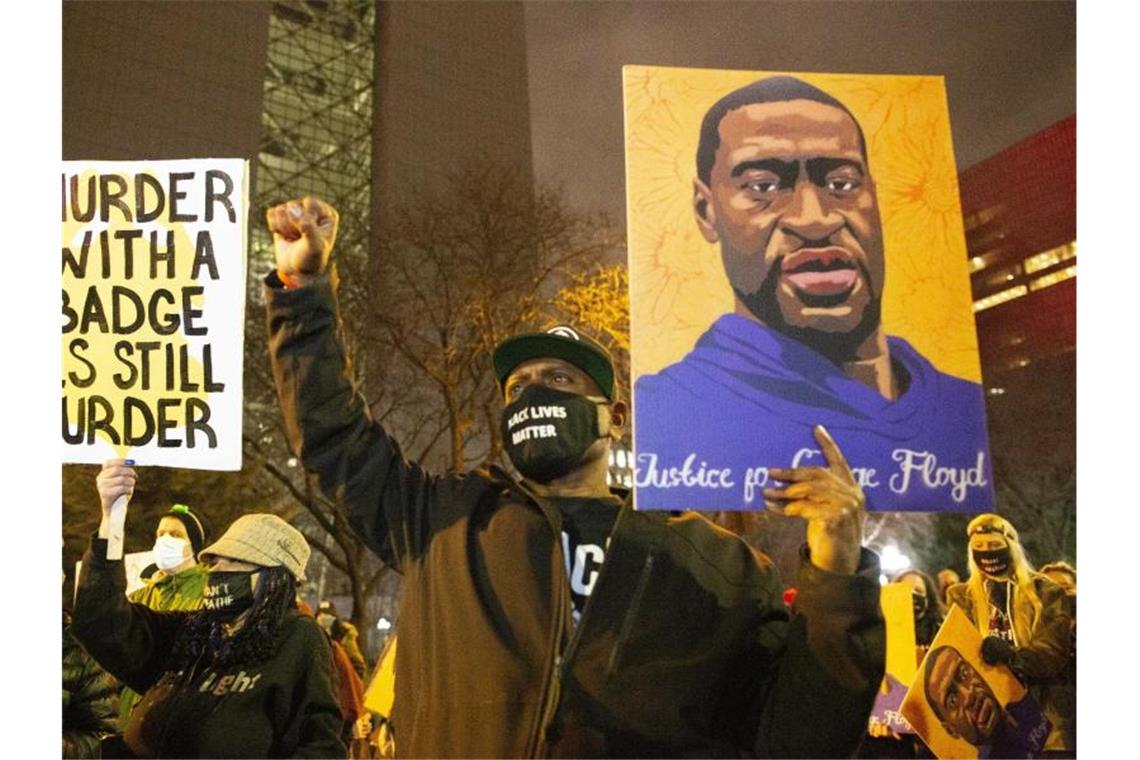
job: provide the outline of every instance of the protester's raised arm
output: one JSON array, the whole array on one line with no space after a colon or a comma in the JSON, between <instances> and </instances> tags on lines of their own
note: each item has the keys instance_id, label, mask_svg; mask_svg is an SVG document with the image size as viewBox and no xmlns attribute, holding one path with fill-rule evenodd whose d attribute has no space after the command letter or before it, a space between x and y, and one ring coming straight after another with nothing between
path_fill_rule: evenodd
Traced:
<instances>
[{"instance_id":1,"label":"protester's raised arm","mask_svg":"<svg viewBox=\"0 0 1140 760\"><path fill-rule=\"evenodd\" d=\"M271 366L290 446L307 470L318 475L321 490L331 499L343 500L353 528L373 551L390 564L400 569L405 555L423 548L431 532L426 525L434 479L415 463L405 460L395 440L373 419L365 401L353 385L351 363L339 333L336 271L327 264L336 232L336 211L319 200L307 199L285 203L270 210L269 217L277 244L278 268L267 277L266 302ZM292 224L292 241L276 231ZM304 285L291 288L286 279L302 280ZM328 222L322 233L321 220Z\"/></svg>"},{"instance_id":2,"label":"protester's raised arm","mask_svg":"<svg viewBox=\"0 0 1140 760\"><path fill-rule=\"evenodd\" d=\"M103 668L139 693L146 692L162 673L181 622L180 613L158 613L128 601L125 594L126 580L123 561L107 560L107 541L105 536L95 535L84 557L79 579L72 628L73 635ZM100 532L105 529L112 503L120 496L133 493L137 473L123 459L107 461L96 479L103 517Z\"/></svg>"}]
</instances>

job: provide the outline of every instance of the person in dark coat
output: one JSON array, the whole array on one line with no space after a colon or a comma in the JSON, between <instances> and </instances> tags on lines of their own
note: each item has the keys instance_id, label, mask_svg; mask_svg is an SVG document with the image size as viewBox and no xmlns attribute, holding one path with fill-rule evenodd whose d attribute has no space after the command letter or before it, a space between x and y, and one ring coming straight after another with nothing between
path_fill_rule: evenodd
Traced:
<instances>
[{"instance_id":1,"label":"person in dark coat","mask_svg":"<svg viewBox=\"0 0 1140 760\"><path fill-rule=\"evenodd\" d=\"M878 557L861 545L866 498L836 443L821 426L814 433L826 466L768 470L784 487L763 490L772 510L807 520L807 545L801 548L794 619L780 597L785 586L769 559L697 513L640 512L607 485L608 457L626 422L628 407L616 397L613 364L606 350L572 325L502 340L489 357L505 403L499 427L507 454L521 478L497 467L437 475L406 459L351 383L352 372L338 332L336 278L326 267L338 224L336 210L315 198L276 205L266 212L277 252L277 267L265 280L272 366L291 447L325 492L343 503L351 526L367 547L404 576L396 660L394 716L400 754L413 757L622 756L849 756L863 732L884 669L885 635L879 604Z\"/></svg>"},{"instance_id":2,"label":"person in dark coat","mask_svg":"<svg viewBox=\"0 0 1140 760\"><path fill-rule=\"evenodd\" d=\"M220 538L197 557L209 568L200 611L159 612L126 600L123 562L106 558L111 506L119 496L133 494L136 473L123 459L107 461L97 480L104 518L84 557L74 613L74 635L100 664L142 696L123 731L123 748L134 757L344 757L343 723L335 691L330 644L318 624L295 609L296 586L303 578L310 551L303 534L275 515L254 513L237 518Z\"/></svg>"},{"instance_id":3,"label":"person in dark coat","mask_svg":"<svg viewBox=\"0 0 1140 760\"><path fill-rule=\"evenodd\" d=\"M916 569L910 569L901 572L894 577L895 582L909 582L912 587L912 600L914 615L916 645L921 648L929 647L942 624L946 611L940 599L936 583L928 574Z\"/></svg>"},{"instance_id":4,"label":"person in dark coat","mask_svg":"<svg viewBox=\"0 0 1140 760\"><path fill-rule=\"evenodd\" d=\"M62 758L98 758L101 740L116 731L115 707L118 695L119 684L97 664L78 643L71 632L71 615L64 609L62 635Z\"/></svg>"}]
</instances>

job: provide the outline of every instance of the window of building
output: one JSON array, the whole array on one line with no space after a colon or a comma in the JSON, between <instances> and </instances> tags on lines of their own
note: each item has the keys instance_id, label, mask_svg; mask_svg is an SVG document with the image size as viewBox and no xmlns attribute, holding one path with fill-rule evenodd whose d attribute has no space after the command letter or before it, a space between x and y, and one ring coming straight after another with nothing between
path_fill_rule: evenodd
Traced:
<instances>
[{"instance_id":1,"label":"window of building","mask_svg":"<svg viewBox=\"0 0 1140 760\"><path fill-rule=\"evenodd\" d=\"M1021 264L1014 264L989 271L978 281L979 289L984 291L1000 287L1005 287L1011 282L1017 279L1022 274Z\"/></svg>"},{"instance_id":2,"label":"window of building","mask_svg":"<svg viewBox=\"0 0 1140 760\"><path fill-rule=\"evenodd\" d=\"M1026 285L1019 285L984 297L974 302L973 309L975 313L979 312L984 310L1026 295L1030 291Z\"/></svg>"},{"instance_id":3,"label":"window of building","mask_svg":"<svg viewBox=\"0 0 1140 760\"><path fill-rule=\"evenodd\" d=\"M1024 260L1025 273L1032 273L1043 270L1076 257L1076 242L1072 242L1029 257Z\"/></svg>"},{"instance_id":4,"label":"window of building","mask_svg":"<svg viewBox=\"0 0 1140 760\"><path fill-rule=\"evenodd\" d=\"M964 220L964 224L966 231L971 231L995 219L1004 209L1002 205L998 205L979 210L966 216Z\"/></svg>"},{"instance_id":5,"label":"window of building","mask_svg":"<svg viewBox=\"0 0 1140 760\"><path fill-rule=\"evenodd\" d=\"M1045 288L1076 276L1076 264L1050 273L1034 279L1029 284L1029 290L1036 291Z\"/></svg>"}]
</instances>

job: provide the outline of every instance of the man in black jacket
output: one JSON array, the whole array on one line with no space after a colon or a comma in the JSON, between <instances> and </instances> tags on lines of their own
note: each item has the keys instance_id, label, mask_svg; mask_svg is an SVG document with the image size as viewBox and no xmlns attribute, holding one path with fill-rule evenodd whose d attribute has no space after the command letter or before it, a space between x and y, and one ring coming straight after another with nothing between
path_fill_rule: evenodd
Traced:
<instances>
[{"instance_id":1,"label":"man in black jacket","mask_svg":"<svg viewBox=\"0 0 1140 760\"><path fill-rule=\"evenodd\" d=\"M271 360L291 446L328 495L342 499L352 525L369 547L406 576L398 629L394 723L398 752L410 756L737 756L742 752L773 756L833 756L851 754L861 736L884 668L884 627L878 607L878 558L860 546L865 499L839 449L822 427L815 434L830 466L770 471L788 486L764 491L773 510L807 519L807 540L797 578L797 616L790 621L781 597L783 586L768 559L698 515L636 512L610 492L605 480L609 448L625 423L626 407L614 394L613 369L604 351L571 328L513 337L496 348L493 360L506 402L502 423L505 447L522 481L497 468L436 477L404 459L395 441L371 416L350 382L349 362L337 331L336 275L327 266L339 222L335 209L312 197L275 206L267 214L277 253L277 269L265 277Z\"/></svg>"}]
</instances>

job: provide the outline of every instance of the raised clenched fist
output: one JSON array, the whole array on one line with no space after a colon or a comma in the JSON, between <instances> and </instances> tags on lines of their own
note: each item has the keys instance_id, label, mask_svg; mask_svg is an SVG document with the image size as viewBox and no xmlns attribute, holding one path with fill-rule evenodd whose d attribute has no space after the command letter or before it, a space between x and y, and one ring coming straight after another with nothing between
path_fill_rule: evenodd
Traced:
<instances>
[{"instance_id":1,"label":"raised clenched fist","mask_svg":"<svg viewBox=\"0 0 1140 760\"><path fill-rule=\"evenodd\" d=\"M273 235L277 269L283 280L300 285L306 284L326 268L336 238L339 216L335 208L320 199L307 196L298 200L291 200L268 209L266 213L269 231Z\"/></svg>"}]
</instances>

